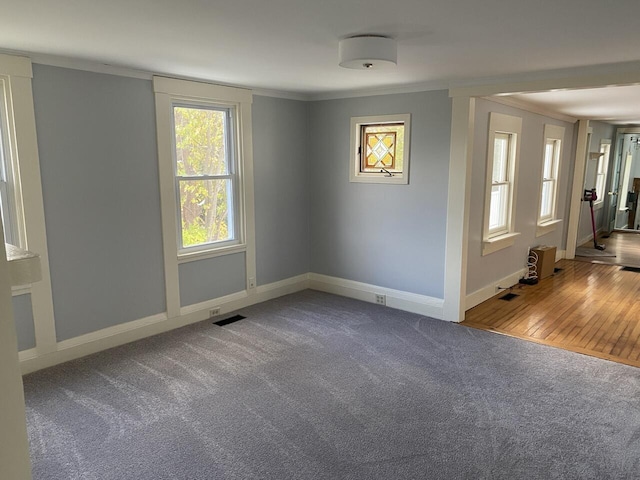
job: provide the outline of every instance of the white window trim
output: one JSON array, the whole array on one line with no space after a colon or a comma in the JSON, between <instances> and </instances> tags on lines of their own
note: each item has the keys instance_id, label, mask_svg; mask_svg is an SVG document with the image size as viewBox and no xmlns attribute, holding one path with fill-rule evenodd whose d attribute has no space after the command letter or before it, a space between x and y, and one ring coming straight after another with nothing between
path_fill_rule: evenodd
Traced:
<instances>
[{"instance_id":1,"label":"white window trim","mask_svg":"<svg viewBox=\"0 0 640 480\"><path fill-rule=\"evenodd\" d=\"M4 221L10 224L14 245L22 249L27 250L26 226L24 212L22 185L20 173L20 166L18 160L17 141L14 118L14 110L12 96L10 75L0 75L0 131L4 134L2 138L5 152L8 173L6 194L9 204L4 206L11 208Z\"/></svg>"},{"instance_id":2,"label":"white window trim","mask_svg":"<svg viewBox=\"0 0 640 480\"><path fill-rule=\"evenodd\" d=\"M231 150L230 170L235 173L227 175L232 179L233 189L232 203L234 212L234 238L224 241L214 242L186 247L181 246L182 241L181 237L182 233L181 227L176 229L176 237L178 244L178 257L180 263L206 258L210 255L219 256L221 252L228 253L228 250L244 251L246 245L244 223L242 219L244 212L242 208L241 185L241 178L239 162L241 157L239 153L240 143L235 133L240 127L237 117L237 104L217 101L183 100L177 101L173 96L171 110L175 107L200 108L231 108L234 112L232 119L234 125L229 125L233 132L233 139L236 143ZM176 201L176 212L179 219L181 215L179 204L178 186L180 178L175 171L176 165L175 126L171 116L172 128L171 132L172 150L172 166L174 176ZM180 223L176 222L177 228Z\"/></svg>"},{"instance_id":3,"label":"white window trim","mask_svg":"<svg viewBox=\"0 0 640 480\"><path fill-rule=\"evenodd\" d=\"M483 228L483 239L482 256L486 255L513 245L519 233L515 231L515 216L517 193L518 165L519 164L522 127L522 118L498 113L492 111L490 115L486 167L485 202ZM511 185L510 192L507 232L497 235L490 235L489 230L489 225L491 197L494 149L494 140L496 133L506 133L512 135L515 142L513 158L510 164L510 181Z\"/></svg>"},{"instance_id":4,"label":"white window trim","mask_svg":"<svg viewBox=\"0 0 640 480\"><path fill-rule=\"evenodd\" d=\"M608 158L604 158L604 155L598 156L596 160L595 175L596 186L597 185L598 173L598 164L602 158L604 164L603 172L604 177L603 184L603 189L602 193L594 203L594 210L598 210L604 208L604 200L607 190L607 184L609 165L611 153L611 149L612 139L601 139L599 147L598 153L601 153L603 145L609 145L609 154Z\"/></svg>"},{"instance_id":5,"label":"white window trim","mask_svg":"<svg viewBox=\"0 0 640 480\"><path fill-rule=\"evenodd\" d=\"M18 197L19 221L18 230L22 236L20 248L37 253L40 258L41 280L32 284L12 288L12 296L31 294L31 298L37 355L45 355L56 351L57 347L49 265L40 166L36 130L33 97L31 61L28 57L0 54L0 76L3 80L4 86L6 113L9 120L12 152L11 157L15 186L14 195Z\"/></svg>"},{"instance_id":6,"label":"white window trim","mask_svg":"<svg viewBox=\"0 0 640 480\"><path fill-rule=\"evenodd\" d=\"M562 160L563 156L565 128L557 125L545 124L543 140L542 166L540 192L538 206L538 219L536 231L536 237L542 236L555 231L556 227L563 221L557 218L558 197L558 193ZM557 158L553 166L554 172L553 172L555 184L554 186L551 218L540 219L540 210L542 199L542 190L544 179L544 165L546 144L550 140L555 140L559 141L559 150L557 153Z\"/></svg>"},{"instance_id":7,"label":"white window trim","mask_svg":"<svg viewBox=\"0 0 640 480\"><path fill-rule=\"evenodd\" d=\"M385 184L408 184L409 180L411 129L410 120L412 115L408 114L392 114L388 115L381 115L352 117L350 129L350 182ZM371 124L384 124L387 123L404 123L403 173L395 173L390 177L384 173L364 172L360 172L360 156L359 149L361 141L361 126Z\"/></svg>"},{"instance_id":8,"label":"white window trim","mask_svg":"<svg viewBox=\"0 0 640 480\"><path fill-rule=\"evenodd\" d=\"M246 289L255 292L256 263L255 242L254 209L253 154L251 120L252 90L155 76L153 81L156 103L156 120L160 185L166 296L167 300L167 314L170 319L180 315L179 264L241 252L245 252L246 264ZM172 104L181 102L187 104L208 104L227 105L235 108L236 149L238 176L237 194L239 218L239 242L233 245L225 244L221 246L210 244L210 248L191 251L179 252L177 214L177 200L174 171L172 119Z\"/></svg>"}]
</instances>

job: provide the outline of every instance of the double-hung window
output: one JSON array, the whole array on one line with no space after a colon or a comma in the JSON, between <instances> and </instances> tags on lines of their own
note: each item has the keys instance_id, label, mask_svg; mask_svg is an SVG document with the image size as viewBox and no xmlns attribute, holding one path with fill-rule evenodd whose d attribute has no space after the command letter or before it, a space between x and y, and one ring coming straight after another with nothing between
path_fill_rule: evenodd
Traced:
<instances>
[{"instance_id":1,"label":"double-hung window","mask_svg":"<svg viewBox=\"0 0 640 480\"><path fill-rule=\"evenodd\" d=\"M511 167L513 162L511 153L514 141L513 135L508 133L496 132L494 139L494 152L492 162L492 177L489 222L489 236L491 237L507 233L509 229L510 204L512 189Z\"/></svg>"},{"instance_id":2,"label":"double-hung window","mask_svg":"<svg viewBox=\"0 0 640 480\"><path fill-rule=\"evenodd\" d=\"M491 112L490 116L487 163L487 178L483 235L483 255L487 254L512 245L517 234L514 229L515 194L519 153L519 144L522 122L521 118Z\"/></svg>"},{"instance_id":3,"label":"double-hung window","mask_svg":"<svg viewBox=\"0 0 640 480\"><path fill-rule=\"evenodd\" d=\"M22 219L22 201L19 177L19 171L15 153L15 134L12 127L13 123L10 116L9 78L0 76L0 209L2 213L5 242L24 248L26 247L24 237L24 223Z\"/></svg>"},{"instance_id":4,"label":"double-hung window","mask_svg":"<svg viewBox=\"0 0 640 480\"><path fill-rule=\"evenodd\" d=\"M246 215L247 205L253 199L246 199L248 192L252 192L252 184L246 185L248 176L246 172L251 170L250 151L248 145L250 134L243 135L243 131L249 132L246 122L250 121L252 95L249 90L154 76L158 138L163 230L166 258L177 259L181 263L208 257L246 251L247 239Z\"/></svg>"},{"instance_id":5,"label":"double-hung window","mask_svg":"<svg viewBox=\"0 0 640 480\"><path fill-rule=\"evenodd\" d=\"M176 200L179 232L178 237L179 251L184 252L236 244L239 240L239 232L237 227L238 211L237 190L238 182L234 135L234 125L235 109L229 106L208 104L202 105L178 102L172 105L173 148Z\"/></svg>"},{"instance_id":6,"label":"double-hung window","mask_svg":"<svg viewBox=\"0 0 640 480\"><path fill-rule=\"evenodd\" d=\"M538 218L536 235L539 236L553 231L555 227L561 220L557 219L557 198L559 167L562 156L562 147L564 136L564 127L553 125L545 125L544 134L540 202L538 214Z\"/></svg>"},{"instance_id":7,"label":"double-hung window","mask_svg":"<svg viewBox=\"0 0 640 480\"><path fill-rule=\"evenodd\" d=\"M594 203L594 206L603 205L606 191L606 183L611 145L610 140L602 140L600 144L600 149L599 151L601 155L598 158L596 168L596 191L597 199Z\"/></svg>"}]
</instances>

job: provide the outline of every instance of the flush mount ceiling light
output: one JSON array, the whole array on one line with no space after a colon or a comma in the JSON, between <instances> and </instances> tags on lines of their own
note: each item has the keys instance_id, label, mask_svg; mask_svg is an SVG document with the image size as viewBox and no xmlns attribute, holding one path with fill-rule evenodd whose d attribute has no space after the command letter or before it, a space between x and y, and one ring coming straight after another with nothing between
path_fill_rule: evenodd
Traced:
<instances>
[{"instance_id":1,"label":"flush mount ceiling light","mask_svg":"<svg viewBox=\"0 0 640 480\"><path fill-rule=\"evenodd\" d=\"M361 35L343 39L339 41L339 64L341 67L354 69L377 69L386 68L397 65L397 43L395 39L378 35Z\"/></svg>"}]
</instances>

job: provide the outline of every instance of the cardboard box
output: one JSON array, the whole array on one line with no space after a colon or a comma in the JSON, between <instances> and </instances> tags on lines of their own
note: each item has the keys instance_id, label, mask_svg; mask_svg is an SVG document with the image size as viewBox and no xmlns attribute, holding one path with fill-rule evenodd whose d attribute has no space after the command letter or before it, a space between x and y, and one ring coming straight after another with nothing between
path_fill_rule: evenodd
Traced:
<instances>
[{"instance_id":1,"label":"cardboard box","mask_svg":"<svg viewBox=\"0 0 640 480\"><path fill-rule=\"evenodd\" d=\"M537 266L537 271L538 279L543 279L549 277L554 273L556 254L556 247L542 246L531 248L531 251L536 253L538 257Z\"/></svg>"}]
</instances>

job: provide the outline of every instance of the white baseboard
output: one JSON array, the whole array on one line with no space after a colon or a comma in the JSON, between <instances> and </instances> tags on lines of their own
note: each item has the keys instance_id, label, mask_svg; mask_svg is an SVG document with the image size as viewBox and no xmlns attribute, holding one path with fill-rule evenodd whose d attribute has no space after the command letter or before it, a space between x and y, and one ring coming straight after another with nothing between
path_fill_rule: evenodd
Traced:
<instances>
[{"instance_id":1,"label":"white baseboard","mask_svg":"<svg viewBox=\"0 0 640 480\"><path fill-rule=\"evenodd\" d=\"M524 268L513 273L478 290L466 296L465 303L465 311L470 309L485 301L503 291L502 289L508 288L518 283L521 277L522 279L528 270ZM500 289L497 287L503 287Z\"/></svg>"},{"instance_id":2,"label":"white baseboard","mask_svg":"<svg viewBox=\"0 0 640 480\"><path fill-rule=\"evenodd\" d=\"M355 299L375 303L375 294L381 294L386 295L386 306L439 319L444 319L443 310L444 300L428 296L406 292L349 280L319 274L311 273L309 277L309 288Z\"/></svg>"},{"instance_id":3,"label":"white baseboard","mask_svg":"<svg viewBox=\"0 0 640 480\"><path fill-rule=\"evenodd\" d=\"M466 295L465 306L465 312L496 295L502 292L504 288L508 288L518 283L520 279L524 277L527 272L527 268L523 268L470 294ZM555 262L566 258L566 250L556 250ZM500 289L497 287L503 287Z\"/></svg>"},{"instance_id":4,"label":"white baseboard","mask_svg":"<svg viewBox=\"0 0 640 480\"><path fill-rule=\"evenodd\" d=\"M242 291L216 299L181 308L180 316L172 318L167 318L166 312L100 330L59 342L55 351L39 355L36 348L23 351L19 355L22 373L25 374L108 349L204 320L209 319L209 309L215 306L220 308L220 316L233 311L258 303L309 288L308 273L258 287L252 291Z\"/></svg>"}]
</instances>

